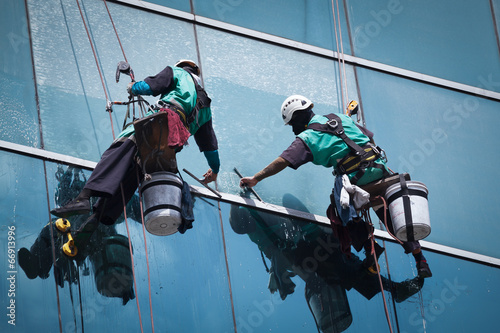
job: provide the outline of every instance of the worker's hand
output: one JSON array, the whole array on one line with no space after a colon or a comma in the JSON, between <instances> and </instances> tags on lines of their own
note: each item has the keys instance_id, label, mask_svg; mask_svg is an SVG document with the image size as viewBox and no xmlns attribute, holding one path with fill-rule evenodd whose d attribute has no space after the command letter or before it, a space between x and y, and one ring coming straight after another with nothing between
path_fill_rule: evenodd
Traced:
<instances>
[{"instance_id":1,"label":"worker's hand","mask_svg":"<svg viewBox=\"0 0 500 333\"><path fill-rule=\"evenodd\" d=\"M133 86L135 82L133 81L129 83L128 83L127 88L127 92L130 96L134 95L132 93L132 86Z\"/></svg>"},{"instance_id":2,"label":"worker's hand","mask_svg":"<svg viewBox=\"0 0 500 333\"><path fill-rule=\"evenodd\" d=\"M212 169L210 169L203 175L204 179L201 181L205 184L207 184L213 181L216 181L217 177L217 174L212 171Z\"/></svg>"},{"instance_id":3,"label":"worker's hand","mask_svg":"<svg viewBox=\"0 0 500 333\"><path fill-rule=\"evenodd\" d=\"M254 178L256 177L242 177L240 181L240 187L244 188L245 187L254 187L258 182L259 181Z\"/></svg>"}]
</instances>

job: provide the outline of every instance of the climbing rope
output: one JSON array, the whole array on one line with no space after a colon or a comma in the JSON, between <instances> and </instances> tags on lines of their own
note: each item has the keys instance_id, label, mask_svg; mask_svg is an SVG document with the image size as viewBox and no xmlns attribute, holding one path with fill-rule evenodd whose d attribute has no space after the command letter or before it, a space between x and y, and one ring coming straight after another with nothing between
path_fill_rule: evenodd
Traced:
<instances>
[{"instance_id":1,"label":"climbing rope","mask_svg":"<svg viewBox=\"0 0 500 333\"><path fill-rule=\"evenodd\" d=\"M222 211L220 206L220 202L221 201L217 200L219 216L220 223L221 229L222 241L225 261L226 271L228 279L229 293L231 303L232 313L233 323L235 331L236 333L237 331L237 326L234 307L234 303L232 290L231 283L230 272L229 268L227 250L226 245L224 228L223 224ZM217 181L216 183L215 181L215 185L217 192L218 190Z\"/></svg>"},{"instance_id":2,"label":"climbing rope","mask_svg":"<svg viewBox=\"0 0 500 333\"><path fill-rule=\"evenodd\" d=\"M100 78L103 88L105 96L107 101L109 101L109 99L108 95L104 81L103 75L99 63L94 45L94 44L91 37L80 5L79 0L76 0L77 5L82 19L82 22L86 31L87 35L92 51L96 64L96 66L98 70ZM111 111L108 111L109 115L111 124L111 128L112 132L113 140L115 139L115 135L114 131L113 122L111 114Z\"/></svg>"},{"instance_id":3,"label":"climbing rope","mask_svg":"<svg viewBox=\"0 0 500 333\"><path fill-rule=\"evenodd\" d=\"M152 332L154 333L153 311L152 303L151 288L150 270L149 266L148 251L146 237L145 223L143 210L142 197L142 193L140 189L139 190L139 201L141 216L141 218L143 233L145 247L146 257L147 268L148 280L149 298L150 312L151 318ZM138 184L140 184L139 173L137 169L136 175Z\"/></svg>"},{"instance_id":4,"label":"climbing rope","mask_svg":"<svg viewBox=\"0 0 500 333\"><path fill-rule=\"evenodd\" d=\"M86 31L98 71L105 96L106 97L107 105L106 109L110 117L110 121L113 139L115 140L114 126L111 114L112 112L111 104L104 80L104 79L97 55L93 40L91 36L79 2L79 0L76 0L82 20L84 26ZM126 213L126 204L124 196L122 183L120 184L123 203L123 208L129 242L129 248L131 256L134 287L137 294L137 287L132 248L129 228ZM145 233L144 234L145 248L147 264L150 308L152 329L154 333L153 313L152 308L151 290L150 275L148 254ZM105 6L123 55L124 59L128 62L125 52L111 14L107 5L106 0L102 0ZM135 100L129 97L129 102L114 102L114 104L127 104L127 117L129 114L129 107L131 103L133 106L133 116L135 119ZM141 330L143 332L142 320L139 301L139 297L137 295L136 299ZM144 114L144 110L143 99L139 97L137 101L139 102L141 114L142 116ZM132 72L130 72L131 80L136 81ZM142 216L142 202L141 204L141 218Z\"/></svg>"},{"instance_id":5,"label":"climbing rope","mask_svg":"<svg viewBox=\"0 0 500 333\"><path fill-rule=\"evenodd\" d=\"M125 61L128 62L125 52L120 39L116 28L112 17L108 7L107 4L106 0L103 0L103 2L105 6L112 25L119 44ZM132 80L134 80L134 78L132 75Z\"/></svg>"},{"instance_id":6,"label":"climbing rope","mask_svg":"<svg viewBox=\"0 0 500 333\"><path fill-rule=\"evenodd\" d=\"M391 322L386 298L384 292L383 284L380 272L380 269L377 256L375 252L375 242L373 230L373 225L369 214L368 209L364 209L362 214L366 222L370 226L372 231L370 231L369 237L371 244L371 250L370 254L374 257L375 261L375 265L377 273L384 305L384 309L386 317L390 332L393 333L393 330Z\"/></svg>"},{"instance_id":7,"label":"climbing rope","mask_svg":"<svg viewBox=\"0 0 500 333\"><path fill-rule=\"evenodd\" d=\"M57 277L58 271L56 268L57 263L56 258L56 254L54 237L55 237L53 228L55 223L50 219L49 225L51 245L53 265L54 266L54 279L56 290L57 305L58 311L58 316L60 332L63 333L62 324L61 307L60 303L59 288L57 281ZM50 203L49 199L47 175L46 163L47 162L43 161L44 172L45 176L45 183L47 203L47 207L50 207ZM50 210L49 212L49 218L50 216Z\"/></svg>"},{"instance_id":8,"label":"climbing rope","mask_svg":"<svg viewBox=\"0 0 500 333\"><path fill-rule=\"evenodd\" d=\"M141 331L143 333L143 329L141 313L139 301L139 297L138 292L134 264L133 254L131 241L131 237L128 223L126 211L126 203L124 195L123 186L121 182L120 184L123 204L124 206L124 218L126 226L127 234L128 238L129 248L131 259L133 277L134 287L136 294L136 300L138 311L139 320Z\"/></svg>"},{"instance_id":9,"label":"climbing rope","mask_svg":"<svg viewBox=\"0 0 500 333\"><path fill-rule=\"evenodd\" d=\"M348 94L347 81L345 59L343 47L342 31L339 12L340 12L338 1L339 0L335 0L335 4L333 0L331 2L333 18L334 22L334 29L336 45L337 53L337 58L339 70L339 77L341 94L341 98L342 108L346 105L346 101L348 101ZM338 24L338 30L336 29ZM336 9L335 7L336 3Z\"/></svg>"}]
</instances>

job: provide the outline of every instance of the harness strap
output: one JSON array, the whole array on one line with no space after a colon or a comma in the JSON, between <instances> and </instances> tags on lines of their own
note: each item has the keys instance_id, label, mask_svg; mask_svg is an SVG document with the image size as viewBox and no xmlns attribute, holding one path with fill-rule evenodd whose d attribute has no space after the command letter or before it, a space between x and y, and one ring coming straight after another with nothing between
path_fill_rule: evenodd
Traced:
<instances>
[{"instance_id":1,"label":"harness strap","mask_svg":"<svg viewBox=\"0 0 500 333\"><path fill-rule=\"evenodd\" d=\"M312 129L317 131L324 132L337 136L343 140L351 150L351 152L337 163L337 166L334 171L339 174L349 174L358 171L358 172L351 180L351 184L356 184L363 175L368 167L372 167L380 169L384 171L384 176L388 174L384 166L375 162L379 157L383 156L379 147L376 147L370 143L367 144L362 147L357 144L345 134L341 119L338 115L332 113L324 116L328 118L328 120L326 124L313 123L308 125L308 129Z\"/></svg>"},{"instance_id":2,"label":"harness strap","mask_svg":"<svg viewBox=\"0 0 500 333\"><path fill-rule=\"evenodd\" d=\"M208 107L210 107L211 101L203 87L199 84L197 79L190 73L188 72L192 79L194 83L197 95L197 98L195 106L193 110L187 119L187 123L190 124L195 120L198 120L198 114L201 109Z\"/></svg>"},{"instance_id":3,"label":"harness strap","mask_svg":"<svg viewBox=\"0 0 500 333\"><path fill-rule=\"evenodd\" d=\"M326 124L313 123L308 126L308 130L310 128L312 129L330 133L339 137L348 145L350 149L360 156L366 152L363 149L346 135L340 117L337 115L332 113L324 116L329 119Z\"/></svg>"}]
</instances>

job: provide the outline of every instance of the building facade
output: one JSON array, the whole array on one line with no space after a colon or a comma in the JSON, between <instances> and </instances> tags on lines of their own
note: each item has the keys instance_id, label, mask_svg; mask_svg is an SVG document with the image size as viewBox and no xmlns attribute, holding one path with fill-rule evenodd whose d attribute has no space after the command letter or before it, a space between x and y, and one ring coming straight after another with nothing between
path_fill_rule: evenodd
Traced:
<instances>
[{"instance_id":1,"label":"building facade","mask_svg":"<svg viewBox=\"0 0 500 333\"><path fill-rule=\"evenodd\" d=\"M497 151L500 97L500 1L324 0L191 0L135 1L68 0L18 1L10 0L0 3L1 48L0 95L0 206L3 268L0 274L1 302L4 313L0 332L23 332L36 329L46 332L392 332L495 332L500 275L498 180L494 173L500 158ZM218 137L221 167L215 195L182 171L195 199L193 228L170 236L154 236L143 229L136 204L112 227L101 227L83 259L78 262L60 253L65 235L53 228L54 218L49 211L77 193L100 157L122 128L128 107L115 105L111 113L106 110L107 101L127 101L128 76L117 77L117 62L128 60L138 81L181 59L194 59L201 67L204 86L212 99L213 125ZM363 253L342 254L326 215L334 179L330 170L309 163L296 170L288 169L254 187L263 202L241 190L235 168L245 175L253 175L279 155L295 139L291 129L282 125L280 105L291 94L302 94L313 101L316 114L343 112L349 100L359 101L359 122L375 133L375 142L387 152L389 168L426 184L432 232L421 244L434 276L418 283L415 262L374 218L377 241L387 249L380 259L381 278L362 270ZM209 168L193 141L177 157L178 166L200 177ZM19 265L20 250L29 249L43 269L32 279Z\"/></svg>"}]
</instances>

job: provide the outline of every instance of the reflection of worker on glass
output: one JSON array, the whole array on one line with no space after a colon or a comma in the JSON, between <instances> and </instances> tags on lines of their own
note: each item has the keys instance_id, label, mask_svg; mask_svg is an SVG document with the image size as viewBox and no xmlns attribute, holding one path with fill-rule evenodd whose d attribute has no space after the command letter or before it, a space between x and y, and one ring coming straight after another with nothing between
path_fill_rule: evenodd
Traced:
<instances>
[{"instance_id":1,"label":"reflection of worker on glass","mask_svg":"<svg viewBox=\"0 0 500 333\"><path fill-rule=\"evenodd\" d=\"M103 296L122 298L124 306L131 299L135 298L133 284L130 251L127 237L117 233L114 226L99 225L96 231L89 240L87 246L81 247L73 260L62 253L61 248L64 242L64 235L54 226L54 220L44 226L30 249L22 247L18 252L18 261L21 268L29 279L34 279L38 277L45 279L49 277L50 270L54 265L54 275L59 286L64 288L64 281L71 283L78 283L78 267L86 267L86 260L88 256L95 276L96 288ZM56 173L56 178L59 182L55 197L56 202L63 202L81 190L85 182L85 176L81 170L69 166L64 172L60 165ZM127 215L136 220L140 215L138 199L135 195L127 206ZM71 219L71 225L77 227L86 220L87 215L79 215ZM55 252L55 262L53 266L53 256ZM88 274L88 269L84 269L84 274Z\"/></svg>"},{"instance_id":2,"label":"reflection of worker on glass","mask_svg":"<svg viewBox=\"0 0 500 333\"><path fill-rule=\"evenodd\" d=\"M333 234L331 229L314 224L270 214L247 208L233 205L230 212L230 223L234 231L239 234L247 234L267 259L271 261L270 269L266 267L270 275L269 288L272 293L278 291L282 300L294 292L295 284L291 279L297 275L306 282L305 290L306 300L320 332L340 332L346 330L352 322L352 316L349 306L346 291L353 288L369 300L381 291L380 281L377 275L371 273L363 267L363 262L354 254L347 256L341 252L339 241ZM425 279L418 277L401 282L393 282L381 275L383 289L391 292L396 302L403 302L422 288ZM304 205L291 195L287 194L283 197L283 206L303 211L307 211Z\"/></svg>"}]
</instances>

